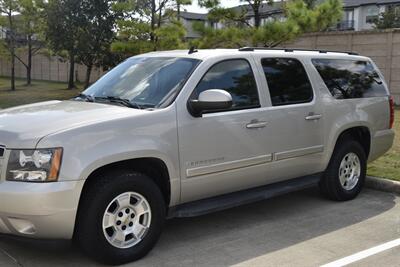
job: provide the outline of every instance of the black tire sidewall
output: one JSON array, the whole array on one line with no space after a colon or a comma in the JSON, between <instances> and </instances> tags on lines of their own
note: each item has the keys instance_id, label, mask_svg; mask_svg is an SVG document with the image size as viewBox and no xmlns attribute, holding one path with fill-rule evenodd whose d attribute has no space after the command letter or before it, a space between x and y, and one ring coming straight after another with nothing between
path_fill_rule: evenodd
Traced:
<instances>
[{"instance_id":1,"label":"black tire sidewall","mask_svg":"<svg viewBox=\"0 0 400 267\"><path fill-rule=\"evenodd\" d=\"M146 255L155 244L159 237L165 220L165 203L161 193L156 184L148 177L139 173L119 173L113 172L101 177L101 186L96 187L96 192L88 192L89 198L85 199L84 208L88 210L81 212L85 215L80 217L78 237L85 251L98 260L104 263L116 265L136 260ZM102 226L102 222L105 210L112 200L119 195L126 192L135 192L145 197L150 206L151 212L151 221L149 229L144 238L137 244L131 248L121 249L113 246L105 238Z\"/></svg>"},{"instance_id":2,"label":"black tire sidewall","mask_svg":"<svg viewBox=\"0 0 400 267\"><path fill-rule=\"evenodd\" d=\"M364 150L360 144L356 141L352 140L346 140L341 142L335 151L331 162L329 168L328 173L333 177L329 177L331 180L331 184L335 189L337 196L338 200L347 200L352 199L359 194L364 184L365 178L366 177L367 161L366 156ZM340 165L343 159L348 153L354 153L358 156L360 163L360 176L358 181L356 185L353 189L349 190L344 189L340 182L339 175Z\"/></svg>"}]
</instances>

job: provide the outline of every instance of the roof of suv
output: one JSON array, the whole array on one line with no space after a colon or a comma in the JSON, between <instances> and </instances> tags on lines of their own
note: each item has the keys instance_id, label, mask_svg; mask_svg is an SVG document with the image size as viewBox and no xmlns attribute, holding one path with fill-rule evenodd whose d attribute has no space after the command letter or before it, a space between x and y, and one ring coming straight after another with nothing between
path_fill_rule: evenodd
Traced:
<instances>
[{"instance_id":1,"label":"roof of suv","mask_svg":"<svg viewBox=\"0 0 400 267\"><path fill-rule=\"evenodd\" d=\"M292 49L261 49L257 48L251 51L252 48L245 49L199 49L192 53L189 53L189 50L181 50L159 51L147 53L142 55L151 56L178 57L193 58L203 60L207 58L223 56L235 56L247 54L262 54L268 56L279 56L310 57L315 57L322 58L320 57L337 58L351 58L360 60L364 60L369 59L366 57L357 55L357 54L346 52L328 51Z\"/></svg>"}]
</instances>

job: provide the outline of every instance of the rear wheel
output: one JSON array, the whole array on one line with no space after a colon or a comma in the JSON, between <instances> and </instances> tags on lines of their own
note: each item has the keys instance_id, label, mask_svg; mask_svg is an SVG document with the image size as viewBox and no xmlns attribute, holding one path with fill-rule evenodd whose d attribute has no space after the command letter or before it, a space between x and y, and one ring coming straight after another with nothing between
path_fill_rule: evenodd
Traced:
<instances>
[{"instance_id":1,"label":"rear wheel","mask_svg":"<svg viewBox=\"0 0 400 267\"><path fill-rule=\"evenodd\" d=\"M352 139L344 139L337 144L329 164L319 184L321 190L324 195L331 199L341 201L349 200L354 198L358 195L362 188L365 180L367 163L366 162L366 155L364 150L360 143Z\"/></svg>"},{"instance_id":2,"label":"rear wheel","mask_svg":"<svg viewBox=\"0 0 400 267\"><path fill-rule=\"evenodd\" d=\"M80 205L77 224L76 237L84 251L97 260L103 263L117 265L143 258L153 247L160 236L165 217L165 203L161 192L156 184L148 177L140 173L124 172L111 172L101 176L93 183L89 184L90 188L86 190Z\"/></svg>"}]
</instances>

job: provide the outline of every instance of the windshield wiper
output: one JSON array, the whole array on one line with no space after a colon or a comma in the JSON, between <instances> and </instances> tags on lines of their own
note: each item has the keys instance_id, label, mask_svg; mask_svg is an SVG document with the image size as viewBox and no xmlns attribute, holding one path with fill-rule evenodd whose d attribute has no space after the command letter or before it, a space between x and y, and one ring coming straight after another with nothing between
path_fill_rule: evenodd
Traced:
<instances>
[{"instance_id":1,"label":"windshield wiper","mask_svg":"<svg viewBox=\"0 0 400 267\"><path fill-rule=\"evenodd\" d=\"M95 100L93 96L84 94L82 93L81 92L78 96L74 97L75 98L73 99L80 98L88 102L95 102Z\"/></svg>"},{"instance_id":2,"label":"windshield wiper","mask_svg":"<svg viewBox=\"0 0 400 267\"><path fill-rule=\"evenodd\" d=\"M139 109L141 109L141 105L140 107L137 103L132 102L128 99L125 99L117 97L112 96L108 96L106 97L95 97L95 99L105 100L107 101L121 104L127 107Z\"/></svg>"}]
</instances>

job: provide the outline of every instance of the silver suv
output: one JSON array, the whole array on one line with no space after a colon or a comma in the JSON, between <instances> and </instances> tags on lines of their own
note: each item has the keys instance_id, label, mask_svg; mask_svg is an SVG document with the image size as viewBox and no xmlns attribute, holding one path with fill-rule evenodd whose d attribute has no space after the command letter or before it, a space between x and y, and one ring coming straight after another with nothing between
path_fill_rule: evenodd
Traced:
<instances>
[{"instance_id":1,"label":"silver suv","mask_svg":"<svg viewBox=\"0 0 400 267\"><path fill-rule=\"evenodd\" d=\"M0 112L0 233L39 238L75 238L87 253L103 263L120 264L141 258L152 249L160 235L165 218L193 216L263 199L316 184L324 195L333 200L343 201L352 199L359 193L365 180L367 161L373 161L389 149L393 141L393 103L382 75L370 59L353 53L317 51L244 48L236 50L229 49L154 52L129 58L108 73L80 95L70 101L49 101L7 109Z\"/></svg>"}]
</instances>

